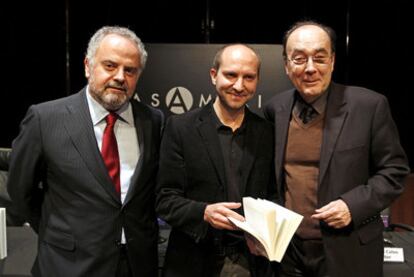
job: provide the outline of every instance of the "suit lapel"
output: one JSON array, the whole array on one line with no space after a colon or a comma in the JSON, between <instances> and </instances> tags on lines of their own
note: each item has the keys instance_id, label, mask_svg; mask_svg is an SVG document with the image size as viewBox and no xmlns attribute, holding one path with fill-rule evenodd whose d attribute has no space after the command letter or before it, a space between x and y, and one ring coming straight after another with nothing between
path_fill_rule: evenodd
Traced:
<instances>
[{"instance_id":1,"label":"suit lapel","mask_svg":"<svg viewBox=\"0 0 414 277\"><path fill-rule=\"evenodd\" d=\"M246 108L245 120L249 120L247 123L243 149L243 153L241 165L242 173L240 181L240 194L242 197L245 193L248 177L250 175L257 152L257 150L260 144L260 139L262 136L263 128L258 128L254 121L253 116L250 111Z\"/></svg>"},{"instance_id":2,"label":"suit lapel","mask_svg":"<svg viewBox=\"0 0 414 277\"><path fill-rule=\"evenodd\" d=\"M116 193L114 186L108 174L97 144L90 115L86 97L86 89L84 88L81 92L76 95L72 104L67 105L68 114L64 124L72 141L74 146L84 161L86 166L95 177L100 185L101 185L115 201L120 203L120 200Z\"/></svg>"},{"instance_id":3,"label":"suit lapel","mask_svg":"<svg viewBox=\"0 0 414 277\"><path fill-rule=\"evenodd\" d=\"M292 108L294 103L294 91L293 89L286 99L281 105L276 108L275 115L275 126L278 126L275 136L276 143L275 148L276 155L275 156L275 165L276 175L278 182L282 180L283 164L288 133L291 115Z\"/></svg>"},{"instance_id":4,"label":"suit lapel","mask_svg":"<svg viewBox=\"0 0 414 277\"><path fill-rule=\"evenodd\" d=\"M321 153L320 159L320 163L319 184L321 184L327 169L330 161L338 138L348 113L346 107L346 103L343 98L343 91L338 88L335 84L332 84L330 90L328 97L327 104L323 137Z\"/></svg>"},{"instance_id":5,"label":"suit lapel","mask_svg":"<svg viewBox=\"0 0 414 277\"><path fill-rule=\"evenodd\" d=\"M214 167L220 182L226 191L227 190L225 178L225 171L221 149L219 139L213 123L211 121L210 108L213 113L211 104L204 107L201 111L198 123L197 122L196 127L206 147L210 160Z\"/></svg>"},{"instance_id":6,"label":"suit lapel","mask_svg":"<svg viewBox=\"0 0 414 277\"><path fill-rule=\"evenodd\" d=\"M152 125L149 116L145 114L143 109L139 108L139 102L132 100L131 102L134 118L134 122L139 144L140 156L135 170L133 175L131 179L130 185L125 199L123 204L124 206L128 203L135 193L137 188L138 184L142 184L146 182L147 175L146 173L147 171L143 169L149 158L149 153L151 153L151 143Z\"/></svg>"}]
</instances>

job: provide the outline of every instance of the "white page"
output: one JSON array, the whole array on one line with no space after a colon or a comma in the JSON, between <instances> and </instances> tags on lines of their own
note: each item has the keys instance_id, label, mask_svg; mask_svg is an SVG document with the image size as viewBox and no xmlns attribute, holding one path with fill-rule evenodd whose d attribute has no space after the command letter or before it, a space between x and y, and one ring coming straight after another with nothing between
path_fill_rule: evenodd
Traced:
<instances>
[{"instance_id":1,"label":"white page","mask_svg":"<svg viewBox=\"0 0 414 277\"><path fill-rule=\"evenodd\" d=\"M244 197L243 200L243 207L245 215L246 222L249 222L250 226L260 226L260 229L258 230L257 231L263 239L265 241L271 242L271 239L268 231L270 227L266 219L266 215L263 211L262 207L258 207L257 205L257 201L254 199L250 197Z\"/></svg>"},{"instance_id":2,"label":"white page","mask_svg":"<svg viewBox=\"0 0 414 277\"><path fill-rule=\"evenodd\" d=\"M5 259L3 258L7 257L7 247L6 228L6 209L4 208L0 208L0 259Z\"/></svg>"}]
</instances>

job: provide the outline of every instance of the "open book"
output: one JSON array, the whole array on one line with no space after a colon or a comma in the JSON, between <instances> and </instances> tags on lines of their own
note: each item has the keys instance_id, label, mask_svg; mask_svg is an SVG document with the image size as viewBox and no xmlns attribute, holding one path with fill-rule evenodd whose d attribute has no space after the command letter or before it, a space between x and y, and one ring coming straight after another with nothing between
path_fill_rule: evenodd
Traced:
<instances>
[{"instance_id":1,"label":"open book","mask_svg":"<svg viewBox=\"0 0 414 277\"><path fill-rule=\"evenodd\" d=\"M256 252L266 257L271 261L275 261L280 262L284 255L290 241L302 220L303 216L281 206L270 201L259 199L255 199L251 197L243 197L243 206L245 217L245 221L243 222L230 217L229 220L239 228L248 233L253 240L251 240L256 248Z\"/></svg>"}]
</instances>

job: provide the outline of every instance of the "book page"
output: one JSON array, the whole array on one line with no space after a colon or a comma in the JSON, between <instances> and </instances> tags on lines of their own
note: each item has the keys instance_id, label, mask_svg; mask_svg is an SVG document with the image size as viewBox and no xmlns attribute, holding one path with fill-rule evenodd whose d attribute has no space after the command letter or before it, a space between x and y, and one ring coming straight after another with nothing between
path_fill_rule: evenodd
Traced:
<instances>
[{"instance_id":1,"label":"book page","mask_svg":"<svg viewBox=\"0 0 414 277\"><path fill-rule=\"evenodd\" d=\"M250 234L259 241L266 251L266 254L262 254L263 250L259 247L256 247L255 251L265 256L271 261L275 261L280 262L283 257L292 238L303 218L303 216L277 204L267 200L261 199L255 199L251 197L243 197L243 208L246 221L242 222L233 218L228 217L231 222L241 229Z\"/></svg>"},{"instance_id":2,"label":"book page","mask_svg":"<svg viewBox=\"0 0 414 277\"><path fill-rule=\"evenodd\" d=\"M240 221L234 218L230 217L228 217L229 221L230 221L236 226L247 233L248 234L252 237L252 241L256 244L256 248L258 252L260 252L262 256L268 257L268 255L269 254L265 253L270 251L268 244L263 238L259 230L252 226L246 221Z\"/></svg>"},{"instance_id":3,"label":"book page","mask_svg":"<svg viewBox=\"0 0 414 277\"><path fill-rule=\"evenodd\" d=\"M261 243L258 239L247 232L244 233L244 234L249 251L254 255L261 256L263 256L269 259L271 259L270 258L267 253L265 248L264 247L263 243Z\"/></svg>"},{"instance_id":4,"label":"book page","mask_svg":"<svg viewBox=\"0 0 414 277\"><path fill-rule=\"evenodd\" d=\"M255 226L255 229L258 229L261 237L267 242L268 246L273 245L274 233L274 223L275 213L273 209L261 202L254 199L250 197L243 197L243 206L246 222L248 222L250 226Z\"/></svg>"},{"instance_id":5,"label":"book page","mask_svg":"<svg viewBox=\"0 0 414 277\"><path fill-rule=\"evenodd\" d=\"M267 202L270 205L274 205L276 212L276 221L278 225L276 229L277 229L277 235L276 239L274 257L276 261L280 262L283 257L290 242L292 238L303 218L303 216L275 203L266 200L262 200Z\"/></svg>"},{"instance_id":6,"label":"book page","mask_svg":"<svg viewBox=\"0 0 414 277\"><path fill-rule=\"evenodd\" d=\"M252 222L252 226L262 226L266 229L261 232L263 234L264 238L268 244L268 260L280 262L283 257L291 239L296 231L303 218L303 216L273 202L262 199L254 199L250 197L245 197L243 200L246 222Z\"/></svg>"},{"instance_id":7,"label":"book page","mask_svg":"<svg viewBox=\"0 0 414 277\"><path fill-rule=\"evenodd\" d=\"M3 258L7 257L7 247L6 228L6 209L4 208L0 208L0 259L5 259Z\"/></svg>"}]
</instances>

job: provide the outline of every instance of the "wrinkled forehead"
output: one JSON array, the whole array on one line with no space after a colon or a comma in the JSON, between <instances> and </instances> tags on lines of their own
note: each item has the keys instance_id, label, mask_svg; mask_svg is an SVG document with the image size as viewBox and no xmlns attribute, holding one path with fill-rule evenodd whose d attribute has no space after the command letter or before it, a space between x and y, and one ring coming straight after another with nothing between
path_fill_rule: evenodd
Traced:
<instances>
[{"instance_id":1,"label":"wrinkled forehead","mask_svg":"<svg viewBox=\"0 0 414 277\"><path fill-rule=\"evenodd\" d=\"M329 35L321 28L317 26L313 25L306 25L300 27L291 33L287 41L286 45L286 49L289 54L293 51L305 51L303 52L312 51L317 51L324 50L330 53L331 51L331 43Z\"/></svg>"}]
</instances>

